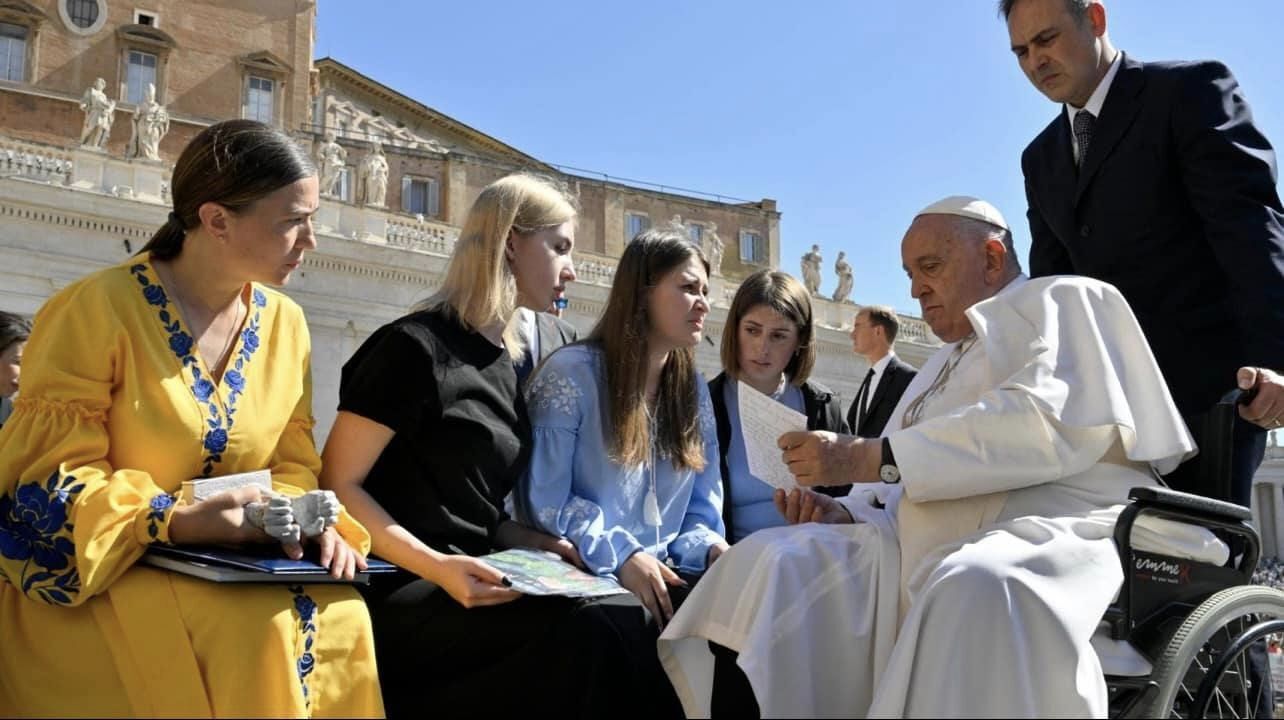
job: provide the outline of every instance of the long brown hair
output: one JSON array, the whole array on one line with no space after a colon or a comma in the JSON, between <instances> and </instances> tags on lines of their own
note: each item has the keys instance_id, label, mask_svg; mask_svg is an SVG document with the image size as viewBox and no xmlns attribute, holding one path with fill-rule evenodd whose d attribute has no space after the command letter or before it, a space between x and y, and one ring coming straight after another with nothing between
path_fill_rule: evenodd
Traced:
<instances>
[{"instance_id":1,"label":"long brown hair","mask_svg":"<svg viewBox=\"0 0 1284 720\"><path fill-rule=\"evenodd\" d=\"M316 174L316 168L306 152L287 134L278 128L254 120L237 119L220 122L205 128L188 143L177 160L172 177L173 209L166 220L139 253L148 252L159 261L173 259L181 253L187 231L201 226L200 206L212 201L235 213L243 212L260 199L285 186Z\"/></svg>"},{"instance_id":2,"label":"long brown hair","mask_svg":"<svg viewBox=\"0 0 1284 720\"><path fill-rule=\"evenodd\" d=\"M625 466L649 462L652 439L645 395L651 324L648 308L651 291L666 275L697 257L708 272L710 265L701 250L684 235L671 230L648 230L638 235L627 246L619 262L604 312L587 340L603 349L609 400L610 439L607 445L611 459ZM670 458L675 468L699 471L705 467L704 448L699 419L698 382L694 348L680 348L669 352L660 377L654 411L656 422L656 444L659 455Z\"/></svg>"}]
</instances>

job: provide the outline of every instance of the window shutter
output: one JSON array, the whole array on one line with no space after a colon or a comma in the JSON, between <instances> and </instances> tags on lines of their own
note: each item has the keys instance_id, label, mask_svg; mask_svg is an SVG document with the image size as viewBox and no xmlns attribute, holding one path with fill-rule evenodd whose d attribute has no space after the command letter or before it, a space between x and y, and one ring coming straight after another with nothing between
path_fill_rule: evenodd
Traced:
<instances>
[{"instance_id":1,"label":"window shutter","mask_svg":"<svg viewBox=\"0 0 1284 720\"><path fill-rule=\"evenodd\" d=\"M401 204L403 212L413 212L412 208L411 195L412 179L408 176L402 176L401 183Z\"/></svg>"}]
</instances>

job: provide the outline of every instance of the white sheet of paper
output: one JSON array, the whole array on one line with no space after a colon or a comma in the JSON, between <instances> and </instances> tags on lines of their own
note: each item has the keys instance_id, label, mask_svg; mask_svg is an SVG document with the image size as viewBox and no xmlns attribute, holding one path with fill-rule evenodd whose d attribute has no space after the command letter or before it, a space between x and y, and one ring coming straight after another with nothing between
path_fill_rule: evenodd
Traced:
<instances>
[{"instance_id":1,"label":"white sheet of paper","mask_svg":"<svg viewBox=\"0 0 1284 720\"><path fill-rule=\"evenodd\" d=\"M738 398L741 427L750 471L761 480L774 487L787 490L797 487L796 481L782 459L782 453L777 444L778 436L791 431L805 431L807 427L806 416L759 392L743 382L738 382Z\"/></svg>"}]
</instances>

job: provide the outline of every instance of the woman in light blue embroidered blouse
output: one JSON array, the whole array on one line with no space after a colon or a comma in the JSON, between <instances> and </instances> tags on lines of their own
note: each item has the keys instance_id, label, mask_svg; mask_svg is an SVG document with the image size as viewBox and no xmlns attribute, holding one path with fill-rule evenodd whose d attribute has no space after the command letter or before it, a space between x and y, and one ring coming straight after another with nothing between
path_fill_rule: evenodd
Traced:
<instances>
[{"instance_id":1,"label":"woman in light blue embroidered blouse","mask_svg":"<svg viewBox=\"0 0 1284 720\"><path fill-rule=\"evenodd\" d=\"M530 466L516 493L517 509L527 522L573 542L591 573L613 574L664 624L673 613L667 586L685 584L665 561L687 574L700 574L726 547L721 516L722 488L713 411L707 388L696 368L694 347L701 340L708 309L708 263L699 249L676 231L643 232L629 244L621 258L605 311L587 341L559 349L537 371L526 396L535 441Z\"/></svg>"}]
</instances>

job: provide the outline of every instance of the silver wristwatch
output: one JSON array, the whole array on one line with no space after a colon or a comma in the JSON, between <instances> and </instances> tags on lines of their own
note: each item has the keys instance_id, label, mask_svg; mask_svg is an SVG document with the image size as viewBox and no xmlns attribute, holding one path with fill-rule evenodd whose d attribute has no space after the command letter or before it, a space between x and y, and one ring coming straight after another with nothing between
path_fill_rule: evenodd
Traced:
<instances>
[{"instance_id":1,"label":"silver wristwatch","mask_svg":"<svg viewBox=\"0 0 1284 720\"><path fill-rule=\"evenodd\" d=\"M879 471L880 479L887 484L896 484L900 482L901 474L893 456L890 443L885 437L881 442L881 453L882 457Z\"/></svg>"}]
</instances>

